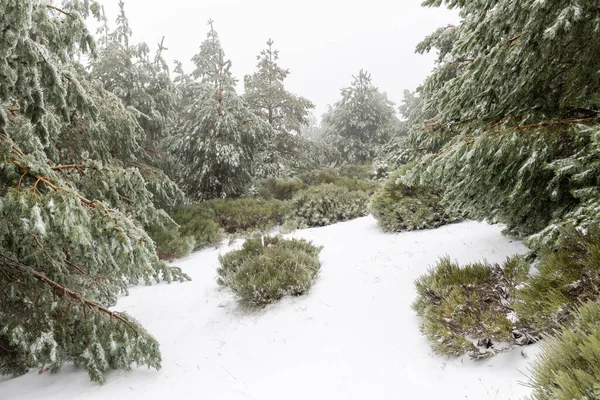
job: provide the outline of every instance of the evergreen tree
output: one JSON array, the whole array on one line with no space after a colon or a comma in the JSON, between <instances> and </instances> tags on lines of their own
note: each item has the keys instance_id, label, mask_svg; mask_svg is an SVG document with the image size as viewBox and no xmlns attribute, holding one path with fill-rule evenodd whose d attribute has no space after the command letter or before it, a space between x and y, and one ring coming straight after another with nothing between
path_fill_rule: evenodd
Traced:
<instances>
[{"instance_id":1,"label":"evergreen tree","mask_svg":"<svg viewBox=\"0 0 600 400\"><path fill-rule=\"evenodd\" d=\"M127 285L156 280L187 279L179 269L169 267L158 259L153 242L136 220L143 220L143 209L154 208L145 181L136 169L128 169L114 156L133 157L143 134L133 112L124 107L119 99L88 78L82 67L75 62L81 54L94 49L95 44L83 21L89 14L100 18L100 6L94 1L68 1L61 7L38 1L8 1L0 3L0 129L0 184L2 199L0 203L0 333L0 373L21 373L33 366L57 372L66 361L82 365L93 380L103 381L103 373L111 368L130 369L134 364L160 368L159 344L138 323L126 314L109 311L119 294L127 293Z\"/></svg>"},{"instance_id":2,"label":"evergreen tree","mask_svg":"<svg viewBox=\"0 0 600 400\"><path fill-rule=\"evenodd\" d=\"M379 147L388 141L398 127L398 121L393 108L393 103L372 84L370 75L365 71L361 70L349 87L342 89L342 98L323 118L324 136L326 140L337 148L341 155L343 161L351 163L362 163L373 159Z\"/></svg>"},{"instance_id":3,"label":"evergreen tree","mask_svg":"<svg viewBox=\"0 0 600 400\"><path fill-rule=\"evenodd\" d=\"M243 99L235 91L235 81L230 71L231 61L226 59L212 21L208 22L210 29L205 40L200 47L200 52L192 58L195 68L190 77L180 78L183 97L179 124L175 135L167 140L169 150L179 162L184 178L183 185L191 197L198 199L233 196L241 194L245 185L252 179L254 155L271 130L268 124L252 113Z\"/></svg>"},{"instance_id":4,"label":"evergreen tree","mask_svg":"<svg viewBox=\"0 0 600 400\"><path fill-rule=\"evenodd\" d=\"M599 208L591 201L598 189L596 161L600 155L597 144L598 110L596 105L600 88L600 80L592 66L600 51L595 44L599 37L600 15L594 2L582 1L539 1L535 0L480 2L429 0L424 5L437 6L444 4L460 9L461 24L440 29L419 44L418 51L438 50L437 68L422 86L423 112L434 117L413 127L397 156L404 161L421 161L405 176L405 182L434 184L446 189L444 202L452 210L465 212L473 218L497 220L506 223L510 231L519 235L537 234L529 239L531 245L554 245L560 226L567 222L582 226L600 216Z\"/></svg>"},{"instance_id":5,"label":"evergreen tree","mask_svg":"<svg viewBox=\"0 0 600 400\"><path fill-rule=\"evenodd\" d=\"M274 40L268 39L266 48L257 56L258 62L258 71L251 75L245 75L244 80L245 93L244 98L254 113L269 122L277 132L300 132L302 126L308 124L309 110L314 108L314 104L305 98L293 94L287 91L284 86L284 80L290 73L288 69L283 69L278 65L279 51L273 49Z\"/></svg>"}]
</instances>

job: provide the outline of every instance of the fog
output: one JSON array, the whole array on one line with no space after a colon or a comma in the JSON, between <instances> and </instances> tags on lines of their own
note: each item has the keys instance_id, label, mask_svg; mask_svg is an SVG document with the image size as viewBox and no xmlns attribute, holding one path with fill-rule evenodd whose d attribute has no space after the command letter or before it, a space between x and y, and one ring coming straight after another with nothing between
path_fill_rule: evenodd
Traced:
<instances>
[{"instance_id":1,"label":"fog","mask_svg":"<svg viewBox=\"0 0 600 400\"><path fill-rule=\"evenodd\" d=\"M340 89L350 83L353 75L362 68L370 72L374 82L393 102L400 103L404 89L414 90L430 72L434 65L434 54L420 55L414 52L415 46L438 27L459 21L456 13L445 9L423 8L420 0L375 0L367 1L345 0L308 0L292 2L269 0L171 0L167 2L154 0L125 0L125 7L135 41L146 41L153 51L164 35L168 51L165 56L169 60L181 60L190 71L190 59L206 36L208 19L213 19L227 57L233 61L233 73L239 81L238 88L243 92L243 76L255 71L257 54L264 48L267 39L272 38L280 54L280 65L290 70L291 74L286 81L287 89L316 103L314 114L318 117L340 98ZM112 27L118 13L118 0L102 1Z\"/></svg>"}]
</instances>

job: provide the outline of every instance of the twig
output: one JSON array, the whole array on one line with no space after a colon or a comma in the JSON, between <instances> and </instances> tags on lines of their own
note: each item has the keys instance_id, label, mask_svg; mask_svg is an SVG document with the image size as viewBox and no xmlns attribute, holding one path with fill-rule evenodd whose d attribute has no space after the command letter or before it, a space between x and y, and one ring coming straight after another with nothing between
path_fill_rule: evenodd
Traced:
<instances>
[{"instance_id":1,"label":"twig","mask_svg":"<svg viewBox=\"0 0 600 400\"><path fill-rule=\"evenodd\" d=\"M47 8L50 9L57 11L72 18L75 18L72 14L55 6L51 5L46 5Z\"/></svg>"}]
</instances>

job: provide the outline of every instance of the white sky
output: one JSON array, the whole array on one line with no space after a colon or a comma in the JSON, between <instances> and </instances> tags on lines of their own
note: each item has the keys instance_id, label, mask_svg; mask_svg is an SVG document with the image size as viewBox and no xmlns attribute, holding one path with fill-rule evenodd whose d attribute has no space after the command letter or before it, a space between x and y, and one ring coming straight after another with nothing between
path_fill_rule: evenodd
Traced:
<instances>
[{"instance_id":1,"label":"white sky","mask_svg":"<svg viewBox=\"0 0 600 400\"><path fill-rule=\"evenodd\" d=\"M279 0L125 0L125 8L136 42L146 41L154 52L163 35L168 51L165 55L168 60L180 60L190 69L190 58L197 53L199 46L206 36L208 19L213 19L227 57L232 60L234 76L239 80L239 91L243 91L243 76L255 71L257 54L265 47L267 39L272 38L275 43L274 47L280 51L280 65L292 72L285 82L287 89L316 103L315 115L319 118L329 105L339 100L341 88L349 85L353 76L362 68L371 73L374 84L394 102L400 103L404 89L414 90L432 70L434 56L414 54L414 49L418 42L439 27L459 21L456 13L445 9L432 9L420 7L421 0L305 0L292 2ZM118 14L118 0L100 0L112 24Z\"/></svg>"}]
</instances>

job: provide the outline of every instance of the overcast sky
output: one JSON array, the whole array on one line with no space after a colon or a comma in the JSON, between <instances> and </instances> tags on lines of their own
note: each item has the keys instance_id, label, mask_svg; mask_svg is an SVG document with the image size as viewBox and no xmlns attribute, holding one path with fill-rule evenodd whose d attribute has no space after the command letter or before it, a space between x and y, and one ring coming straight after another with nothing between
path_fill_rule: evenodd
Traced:
<instances>
[{"instance_id":1,"label":"overcast sky","mask_svg":"<svg viewBox=\"0 0 600 400\"><path fill-rule=\"evenodd\" d=\"M125 0L125 7L136 42L145 40L154 51L162 36L166 36L167 60L181 60L189 69L191 59L206 36L208 19L213 19L226 55L233 63L232 71L239 82L238 88L243 91L243 77L256 69L256 56L265 46L267 39L272 38L280 54L280 65L291 70L286 85L289 90L314 102L317 107L314 113L318 118L327 110L327 106L339 100L341 88L349 85L353 76L362 68L371 73L374 84L394 102L400 103L404 89L414 90L430 72L433 66L433 55L414 54L415 45L423 38L437 28L458 21L456 14L445 9L429 9L420 6L421 0L303 0L299 1L263 0ZM114 23L118 12L118 0L101 0L110 21Z\"/></svg>"}]
</instances>

